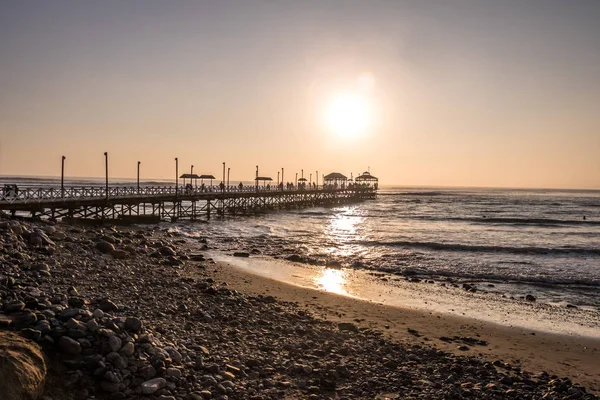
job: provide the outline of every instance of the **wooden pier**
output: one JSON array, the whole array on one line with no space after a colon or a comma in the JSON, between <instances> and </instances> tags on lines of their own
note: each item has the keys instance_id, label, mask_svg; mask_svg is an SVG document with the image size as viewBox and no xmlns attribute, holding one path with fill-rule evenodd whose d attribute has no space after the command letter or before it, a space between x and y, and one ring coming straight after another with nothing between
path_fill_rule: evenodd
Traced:
<instances>
[{"instance_id":1,"label":"wooden pier","mask_svg":"<svg viewBox=\"0 0 600 400\"><path fill-rule=\"evenodd\" d=\"M35 188L20 189L15 193L1 193L0 198L0 210L14 215L21 214L36 218L63 219L117 220L135 222L157 222L161 220L177 221L181 219L194 220L207 220L214 216L232 216L266 212L272 210L320 206L333 206L353 203L375 198L377 193L377 186L350 184L342 187L331 185L313 188L294 187L289 189L257 187L204 187L200 188L180 187L73 187L61 189Z\"/></svg>"}]
</instances>

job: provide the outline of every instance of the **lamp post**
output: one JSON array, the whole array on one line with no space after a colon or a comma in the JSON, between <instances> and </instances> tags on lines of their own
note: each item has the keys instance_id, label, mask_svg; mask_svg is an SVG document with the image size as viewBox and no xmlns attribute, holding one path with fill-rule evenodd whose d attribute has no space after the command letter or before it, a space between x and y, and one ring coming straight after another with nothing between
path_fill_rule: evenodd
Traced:
<instances>
[{"instance_id":1,"label":"lamp post","mask_svg":"<svg viewBox=\"0 0 600 400\"><path fill-rule=\"evenodd\" d=\"M191 165L191 169L190 174L191 175L193 175L193 171L194 165ZM190 188L191 186L191 179L194 179L190 176ZM195 180L196 184L197 187L197 180Z\"/></svg>"},{"instance_id":2,"label":"lamp post","mask_svg":"<svg viewBox=\"0 0 600 400\"><path fill-rule=\"evenodd\" d=\"M137 163L137 191L139 195L140 183L140 167L141 163L139 160Z\"/></svg>"},{"instance_id":3,"label":"lamp post","mask_svg":"<svg viewBox=\"0 0 600 400\"><path fill-rule=\"evenodd\" d=\"M229 189L230 181L230 167L228 167L227 170L227 186Z\"/></svg>"},{"instance_id":4,"label":"lamp post","mask_svg":"<svg viewBox=\"0 0 600 400\"><path fill-rule=\"evenodd\" d=\"M309 189L312 184L312 173L310 174L309 183Z\"/></svg>"},{"instance_id":5,"label":"lamp post","mask_svg":"<svg viewBox=\"0 0 600 400\"><path fill-rule=\"evenodd\" d=\"M255 186L256 191L258 192L258 177L259 169L258 164L256 167L256 171Z\"/></svg>"},{"instance_id":6,"label":"lamp post","mask_svg":"<svg viewBox=\"0 0 600 400\"><path fill-rule=\"evenodd\" d=\"M296 171L295 178L295 184L297 190L298 173Z\"/></svg>"},{"instance_id":7,"label":"lamp post","mask_svg":"<svg viewBox=\"0 0 600 400\"><path fill-rule=\"evenodd\" d=\"M227 163L223 162L223 168L222 185L222 190L224 193L225 189L225 174L226 164Z\"/></svg>"},{"instance_id":8,"label":"lamp post","mask_svg":"<svg viewBox=\"0 0 600 400\"><path fill-rule=\"evenodd\" d=\"M281 181L283 185L284 179L284 169L282 166L281 177Z\"/></svg>"},{"instance_id":9,"label":"lamp post","mask_svg":"<svg viewBox=\"0 0 600 400\"><path fill-rule=\"evenodd\" d=\"M65 160L66 158L63 154L61 162L61 198L65 197L64 196L64 172Z\"/></svg>"},{"instance_id":10,"label":"lamp post","mask_svg":"<svg viewBox=\"0 0 600 400\"><path fill-rule=\"evenodd\" d=\"M106 152L104 152L105 160L105 181L106 197L108 200L109 195L108 178L108 153Z\"/></svg>"},{"instance_id":11,"label":"lamp post","mask_svg":"<svg viewBox=\"0 0 600 400\"><path fill-rule=\"evenodd\" d=\"M176 156L175 160L176 164L176 197L178 194L178 190L179 192L178 187L178 159Z\"/></svg>"},{"instance_id":12,"label":"lamp post","mask_svg":"<svg viewBox=\"0 0 600 400\"><path fill-rule=\"evenodd\" d=\"M280 173L278 170L277 181L277 186L279 186L279 181Z\"/></svg>"},{"instance_id":13,"label":"lamp post","mask_svg":"<svg viewBox=\"0 0 600 400\"><path fill-rule=\"evenodd\" d=\"M318 171L316 171L316 185L318 190L318 185L319 187L318 182Z\"/></svg>"}]
</instances>

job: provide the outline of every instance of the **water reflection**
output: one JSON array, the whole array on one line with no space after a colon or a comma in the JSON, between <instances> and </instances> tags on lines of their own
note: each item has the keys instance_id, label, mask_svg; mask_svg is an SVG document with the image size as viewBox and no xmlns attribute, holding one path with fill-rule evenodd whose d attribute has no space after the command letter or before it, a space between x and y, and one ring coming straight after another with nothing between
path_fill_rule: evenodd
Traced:
<instances>
[{"instance_id":1,"label":"water reflection","mask_svg":"<svg viewBox=\"0 0 600 400\"><path fill-rule=\"evenodd\" d=\"M345 289L346 281L346 275L345 271L341 270L329 269L323 269L315 278L315 283L321 288L326 291L335 293L340 294L348 294Z\"/></svg>"}]
</instances>

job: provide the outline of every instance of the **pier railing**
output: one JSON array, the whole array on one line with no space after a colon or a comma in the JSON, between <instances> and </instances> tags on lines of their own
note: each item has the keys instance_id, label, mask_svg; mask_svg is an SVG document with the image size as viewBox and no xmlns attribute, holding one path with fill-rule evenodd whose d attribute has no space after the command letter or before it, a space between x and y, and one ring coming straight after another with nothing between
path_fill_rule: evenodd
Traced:
<instances>
[{"instance_id":1,"label":"pier railing","mask_svg":"<svg viewBox=\"0 0 600 400\"><path fill-rule=\"evenodd\" d=\"M323 185L318 186L312 185L287 187L273 186L218 186L181 187L169 186L158 187L150 186L137 187L115 186L107 188L98 186L84 187L47 188L31 187L6 188L0 192L0 204L21 203L38 203L46 201L63 201L86 200L108 198L138 198L164 196L198 196L210 194L240 193L282 192L303 191L310 192L328 190L356 190L375 191L376 189L370 186L357 184L350 184L345 186Z\"/></svg>"}]
</instances>

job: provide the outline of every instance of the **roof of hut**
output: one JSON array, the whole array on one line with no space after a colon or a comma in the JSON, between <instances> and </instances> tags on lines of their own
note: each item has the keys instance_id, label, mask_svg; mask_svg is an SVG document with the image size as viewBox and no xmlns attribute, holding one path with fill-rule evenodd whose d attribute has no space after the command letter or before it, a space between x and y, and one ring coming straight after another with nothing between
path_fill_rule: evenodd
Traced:
<instances>
[{"instance_id":1,"label":"roof of hut","mask_svg":"<svg viewBox=\"0 0 600 400\"><path fill-rule=\"evenodd\" d=\"M346 176L340 173L336 172L328 174L323 178L326 180L344 180L348 179Z\"/></svg>"},{"instance_id":2,"label":"roof of hut","mask_svg":"<svg viewBox=\"0 0 600 400\"><path fill-rule=\"evenodd\" d=\"M356 181L378 181L378 178L370 174L370 172L363 172L361 175L355 178Z\"/></svg>"}]
</instances>

